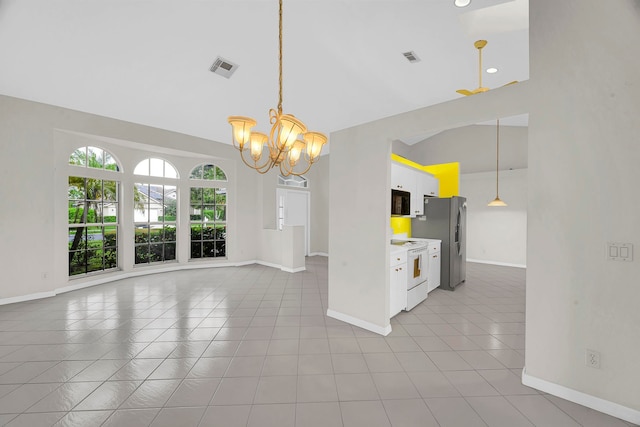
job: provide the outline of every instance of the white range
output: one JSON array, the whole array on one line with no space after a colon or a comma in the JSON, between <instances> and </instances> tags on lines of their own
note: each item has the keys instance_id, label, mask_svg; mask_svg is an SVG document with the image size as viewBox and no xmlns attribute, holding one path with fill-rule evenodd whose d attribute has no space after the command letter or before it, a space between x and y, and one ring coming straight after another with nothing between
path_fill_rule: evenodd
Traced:
<instances>
[{"instance_id":1,"label":"white range","mask_svg":"<svg viewBox=\"0 0 640 427\"><path fill-rule=\"evenodd\" d=\"M405 306L400 308L409 311L427 298L429 293L440 285L440 262L441 240L433 239L396 239L391 241L392 247L392 254L397 253L406 248L406 300L396 301ZM399 283L395 283L392 275L392 286L403 286ZM397 311L392 306L391 315L397 314ZM399 299L391 297L393 302ZM393 297L394 289L391 290Z\"/></svg>"}]
</instances>

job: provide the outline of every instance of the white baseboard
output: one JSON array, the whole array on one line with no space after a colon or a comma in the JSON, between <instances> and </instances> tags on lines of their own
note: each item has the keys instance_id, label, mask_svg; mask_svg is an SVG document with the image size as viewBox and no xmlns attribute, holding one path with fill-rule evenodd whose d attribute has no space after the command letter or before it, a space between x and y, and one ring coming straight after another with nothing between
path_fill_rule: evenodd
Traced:
<instances>
[{"instance_id":1,"label":"white baseboard","mask_svg":"<svg viewBox=\"0 0 640 427\"><path fill-rule=\"evenodd\" d=\"M48 292L42 292L13 297L5 298L0 299L0 305L3 305L17 303L46 298L55 296L56 294L53 290Z\"/></svg>"},{"instance_id":2,"label":"white baseboard","mask_svg":"<svg viewBox=\"0 0 640 427\"><path fill-rule=\"evenodd\" d=\"M265 264L255 260L247 260L249 261L231 262L223 262L209 263L196 261L183 264L173 264L155 267L137 269L126 272L118 271L104 275L95 276L90 279L74 279L69 281L66 286L56 288L52 291L42 292L0 299L0 306L3 305L52 297L56 295L86 288L119 280L146 275L176 271L195 269L230 267L237 267L255 264ZM268 265L271 267L281 269L281 265Z\"/></svg>"},{"instance_id":3,"label":"white baseboard","mask_svg":"<svg viewBox=\"0 0 640 427\"><path fill-rule=\"evenodd\" d=\"M311 254L310 252L308 256L320 256L327 257L329 256L328 253L322 252L312 252Z\"/></svg>"},{"instance_id":4,"label":"white baseboard","mask_svg":"<svg viewBox=\"0 0 640 427\"><path fill-rule=\"evenodd\" d=\"M285 267L279 264L272 263L264 261L258 260L254 263L261 265L273 268L276 268L289 273L295 273L303 271L307 270L305 266L292 269L292 268Z\"/></svg>"},{"instance_id":5,"label":"white baseboard","mask_svg":"<svg viewBox=\"0 0 640 427\"><path fill-rule=\"evenodd\" d=\"M550 394L570 401L626 421L636 424L640 424L640 411L609 401L560 385L532 376L526 373L526 367L522 372L522 384Z\"/></svg>"},{"instance_id":6,"label":"white baseboard","mask_svg":"<svg viewBox=\"0 0 640 427\"><path fill-rule=\"evenodd\" d=\"M392 330L392 329L390 324L385 327L382 327L361 319L356 318L352 316L342 313L336 311L328 308L327 312L327 316L359 327L384 336L388 335Z\"/></svg>"},{"instance_id":7,"label":"white baseboard","mask_svg":"<svg viewBox=\"0 0 640 427\"><path fill-rule=\"evenodd\" d=\"M295 273L303 271L306 271L306 267L301 267L293 269L285 267L280 267L281 270L287 272L291 273Z\"/></svg>"},{"instance_id":8,"label":"white baseboard","mask_svg":"<svg viewBox=\"0 0 640 427\"><path fill-rule=\"evenodd\" d=\"M260 260L256 260L255 263L261 265L273 268L281 269L281 265Z\"/></svg>"},{"instance_id":9,"label":"white baseboard","mask_svg":"<svg viewBox=\"0 0 640 427\"><path fill-rule=\"evenodd\" d=\"M495 261L480 260L474 259L466 259L467 262L495 265L500 266L514 267L521 268L526 268L526 265L522 264L507 263Z\"/></svg>"}]
</instances>

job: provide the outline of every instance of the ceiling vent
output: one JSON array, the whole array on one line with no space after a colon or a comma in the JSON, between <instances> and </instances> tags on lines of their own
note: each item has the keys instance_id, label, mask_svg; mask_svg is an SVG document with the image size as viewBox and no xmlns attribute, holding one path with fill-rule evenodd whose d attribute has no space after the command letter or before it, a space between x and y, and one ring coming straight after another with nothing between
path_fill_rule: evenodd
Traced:
<instances>
[{"instance_id":1,"label":"ceiling vent","mask_svg":"<svg viewBox=\"0 0 640 427\"><path fill-rule=\"evenodd\" d=\"M419 62L420 60L420 58L412 51L408 51L410 52L404 52L403 54L408 61L412 63Z\"/></svg>"},{"instance_id":2,"label":"ceiling vent","mask_svg":"<svg viewBox=\"0 0 640 427\"><path fill-rule=\"evenodd\" d=\"M218 56L209 70L214 73L222 76L229 79L238 67L238 65Z\"/></svg>"}]
</instances>

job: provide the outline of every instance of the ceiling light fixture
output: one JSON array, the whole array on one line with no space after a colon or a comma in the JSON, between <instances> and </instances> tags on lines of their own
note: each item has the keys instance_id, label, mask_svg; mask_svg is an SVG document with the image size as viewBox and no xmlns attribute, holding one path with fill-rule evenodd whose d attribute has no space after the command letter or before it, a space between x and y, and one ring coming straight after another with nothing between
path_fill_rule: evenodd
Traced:
<instances>
[{"instance_id":1,"label":"ceiling light fixture","mask_svg":"<svg viewBox=\"0 0 640 427\"><path fill-rule=\"evenodd\" d=\"M317 132L308 132L305 124L294 116L290 114L283 114L282 107L282 0L279 0L279 99L277 110L269 109L270 122L272 126L269 135L251 130L257 123L254 119L242 116L229 116L228 121L232 127L232 134L233 144L240 152L241 158L245 164L262 174L277 166L283 176L294 175L298 176L307 172L313 163L319 159L323 145L327 142L327 138L324 134ZM301 169L294 170L303 152L307 165ZM270 151L265 161L261 162L263 150L265 143ZM245 159L244 153L248 149L250 153L252 162ZM298 139L301 134L303 139Z\"/></svg>"},{"instance_id":2,"label":"ceiling light fixture","mask_svg":"<svg viewBox=\"0 0 640 427\"><path fill-rule=\"evenodd\" d=\"M467 96L473 95L485 92L490 89L482 86L482 50L487 44L487 40L478 40L474 42L474 46L478 51L478 74L479 84L478 88L472 90L462 89L457 90L456 92L462 95ZM506 86L518 83L518 81L512 81L502 86Z\"/></svg>"},{"instance_id":3,"label":"ceiling light fixture","mask_svg":"<svg viewBox=\"0 0 640 427\"><path fill-rule=\"evenodd\" d=\"M491 67L487 69L486 68L486 72L490 74L493 74L498 72L498 69L494 67Z\"/></svg>"},{"instance_id":4,"label":"ceiling light fixture","mask_svg":"<svg viewBox=\"0 0 640 427\"><path fill-rule=\"evenodd\" d=\"M454 5L457 7L464 7L469 6L469 5L471 2L471 0L454 0Z\"/></svg>"},{"instance_id":5,"label":"ceiling light fixture","mask_svg":"<svg viewBox=\"0 0 640 427\"><path fill-rule=\"evenodd\" d=\"M497 119L496 134L496 198L486 206L493 207L503 207L508 205L499 198L498 187L499 150L499 119Z\"/></svg>"}]
</instances>

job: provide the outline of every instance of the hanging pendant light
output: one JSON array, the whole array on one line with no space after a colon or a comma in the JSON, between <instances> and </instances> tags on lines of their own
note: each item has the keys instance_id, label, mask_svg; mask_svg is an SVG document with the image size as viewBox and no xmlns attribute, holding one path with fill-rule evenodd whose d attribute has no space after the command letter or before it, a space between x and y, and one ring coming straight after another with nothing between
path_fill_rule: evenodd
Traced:
<instances>
[{"instance_id":1,"label":"hanging pendant light","mask_svg":"<svg viewBox=\"0 0 640 427\"><path fill-rule=\"evenodd\" d=\"M313 163L319 159L323 145L327 142L327 138L324 134L317 132L308 132L305 124L294 116L289 114L283 114L282 107L282 9L283 1L279 0L279 99L277 110L269 109L270 122L272 126L269 135L251 130L257 123L254 119L242 116L228 116L228 121L232 127L232 136L233 144L240 152L241 158L245 164L262 174L277 166L283 176L295 175L299 176L307 172ZM294 169L302 157L306 165L295 170ZM263 149L266 145L268 149L268 154L263 162ZM247 161L244 152L249 150L251 159Z\"/></svg>"},{"instance_id":2,"label":"hanging pendant light","mask_svg":"<svg viewBox=\"0 0 640 427\"><path fill-rule=\"evenodd\" d=\"M499 119L497 119L496 136L496 198L486 206L493 207L503 207L508 205L499 198L498 186L499 156Z\"/></svg>"}]
</instances>

